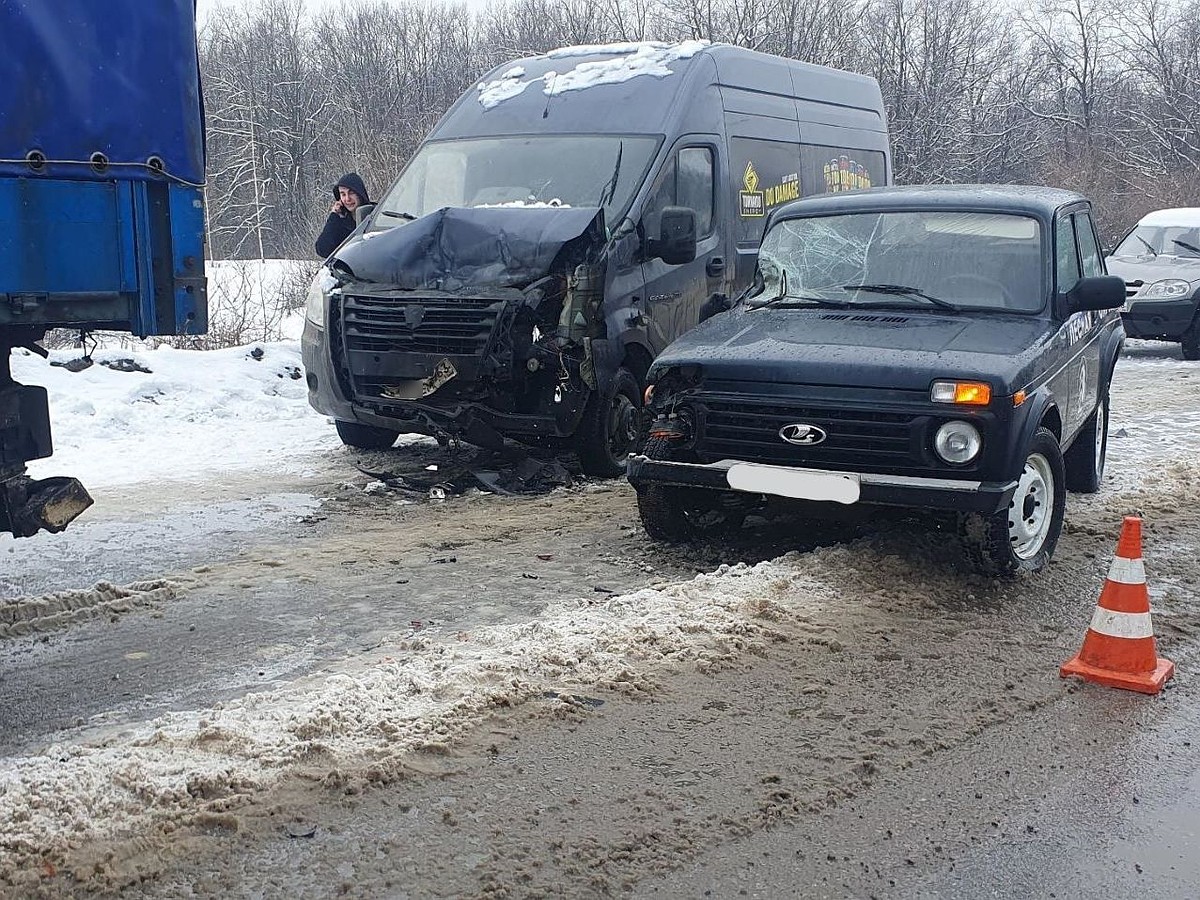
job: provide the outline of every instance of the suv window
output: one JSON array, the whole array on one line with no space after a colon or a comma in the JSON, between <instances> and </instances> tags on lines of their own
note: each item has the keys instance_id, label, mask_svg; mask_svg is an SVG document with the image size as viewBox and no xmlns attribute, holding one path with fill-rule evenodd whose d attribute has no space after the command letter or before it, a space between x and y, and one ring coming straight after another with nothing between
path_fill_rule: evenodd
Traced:
<instances>
[{"instance_id":1,"label":"suv window","mask_svg":"<svg viewBox=\"0 0 1200 900\"><path fill-rule=\"evenodd\" d=\"M1061 293L1068 291L1080 280L1080 269L1078 248L1070 216L1062 216L1056 222L1056 248L1057 290Z\"/></svg>"},{"instance_id":2,"label":"suv window","mask_svg":"<svg viewBox=\"0 0 1200 900\"><path fill-rule=\"evenodd\" d=\"M1089 214L1085 213L1079 213L1074 215L1076 233L1082 262L1082 274L1087 277L1104 275L1104 271L1099 247L1093 223Z\"/></svg>"}]
</instances>

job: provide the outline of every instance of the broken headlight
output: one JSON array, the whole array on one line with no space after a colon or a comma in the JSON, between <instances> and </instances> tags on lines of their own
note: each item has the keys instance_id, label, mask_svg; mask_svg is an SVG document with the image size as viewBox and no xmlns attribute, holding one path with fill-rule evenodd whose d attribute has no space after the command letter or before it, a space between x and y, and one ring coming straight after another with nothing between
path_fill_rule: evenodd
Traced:
<instances>
[{"instance_id":1,"label":"broken headlight","mask_svg":"<svg viewBox=\"0 0 1200 900\"><path fill-rule=\"evenodd\" d=\"M315 275L308 289L305 307L306 319L318 328L325 328L326 322L329 293L338 283L328 268L323 265Z\"/></svg>"}]
</instances>

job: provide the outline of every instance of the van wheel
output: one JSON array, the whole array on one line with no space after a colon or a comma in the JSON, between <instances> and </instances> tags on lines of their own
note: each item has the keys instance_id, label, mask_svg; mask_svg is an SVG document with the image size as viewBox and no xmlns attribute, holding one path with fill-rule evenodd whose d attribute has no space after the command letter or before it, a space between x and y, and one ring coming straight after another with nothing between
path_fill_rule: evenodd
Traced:
<instances>
[{"instance_id":1,"label":"van wheel","mask_svg":"<svg viewBox=\"0 0 1200 900\"><path fill-rule=\"evenodd\" d=\"M1038 572L1048 564L1061 533L1065 506L1065 478L1063 458L1057 439L1048 429L1039 428L1030 445L1016 491L1008 507L992 514L964 514L959 521L960 538L975 569L981 574L991 577L1009 577L1021 572Z\"/></svg>"},{"instance_id":2,"label":"van wheel","mask_svg":"<svg viewBox=\"0 0 1200 900\"><path fill-rule=\"evenodd\" d=\"M1083 493L1095 493L1099 491L1102 483L1107 448L1109 399L1105 394L1100 400L1095 411L1064 457L1067 490Z\"/></svg>"},{"instance_id":3,"label":"van wheel","mask_svg":"<svg viewBox=\"0 0 1200 900\"><path fill-rule=\"evenodd\" d=\"M577 436L576 449L584 473L591 476L615 477L625 474L628 455L634 450L638 434L641 401L638 382L630 371L619 367L605 393L591 392Z\"/></svg>"},{"instance_id":4,"label":"van wheel","mask_svg":"<svg viewBox=\"0 0 1200 900\"><path fill-rule=\"evenodd\" d=\"M401 432L385 428L338 420L335 424L338 435L344 444L354 448L368 450L384 450L392 447Z\"/></svg>"},{"instance_id":5,"label":"van wheel","mask_svg":"<svg viewBox=\"0 0 1200 900\"><path fill-rule=\"evenodd\" d=\"M1181 338L1181 346L1184 359L1190 361L1195 361L1200 360L1200 314L1198 314L1189 327L1184 333Z\"/></svg>"}]
</instances>

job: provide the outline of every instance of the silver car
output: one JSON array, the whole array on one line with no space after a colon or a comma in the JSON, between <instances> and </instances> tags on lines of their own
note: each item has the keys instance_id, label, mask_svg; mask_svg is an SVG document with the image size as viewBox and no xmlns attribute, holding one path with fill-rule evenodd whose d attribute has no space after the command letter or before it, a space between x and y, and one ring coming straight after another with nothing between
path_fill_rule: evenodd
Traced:
<instances>
[{"instance_id":1,"label":"silver car","mask_svg":"<svg viewBox=\"0 0 1200 900\"><path fill-rule=\"evenodd\" d=\"M1200 360L1200 316L1197 311L1200 294L1200 208L1174 208L1155 211L1143 217L1125 237L1107 259L1107 271L1125 280L1127 301L1121 314L1128 337L1180 342L1185 360Z\"/></svg>"}]
</instances>

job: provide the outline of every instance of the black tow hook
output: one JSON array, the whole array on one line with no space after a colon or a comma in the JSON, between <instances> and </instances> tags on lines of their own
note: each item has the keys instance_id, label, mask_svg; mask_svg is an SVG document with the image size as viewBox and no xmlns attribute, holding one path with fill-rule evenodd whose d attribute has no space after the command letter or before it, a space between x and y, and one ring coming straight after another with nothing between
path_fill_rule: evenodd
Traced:
<instances>
[{"instance_id":1,"label":"black tow hook","mask_svg":"<svg viewBox=\"0 0 1200 900\"><path fill-rule=\"evenodd\" d=\"M7 531L18 537L29 537L41 530L57 533L62 531L94 502L82 483L72 477L55 477L38 480L22 475L0 483L0 533Z\"/></svg>"}]
</instances>

